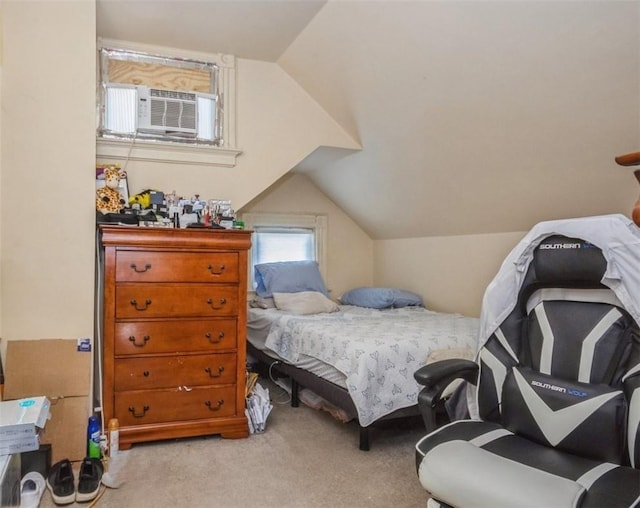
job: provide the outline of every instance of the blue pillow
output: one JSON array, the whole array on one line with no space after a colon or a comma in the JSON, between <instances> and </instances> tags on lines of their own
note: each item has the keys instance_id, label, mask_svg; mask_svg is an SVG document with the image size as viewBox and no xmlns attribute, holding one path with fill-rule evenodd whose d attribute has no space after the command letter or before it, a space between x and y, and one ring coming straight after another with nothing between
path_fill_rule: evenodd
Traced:
<instances>
[{"instance_id":1,"label":"blue pillow","mask_svg":"<svg viewBox=\"0 0 640 508\"><path fill-rule=\"evenodd\" d=\"M304 291L316 291L328 296L328 292L321 276L317 262L313 261L293 261L289 262L284 262L266 263L255 265L254 269L255 279L257 285L256 290L257 295L264 298L272 297L273 293L292 293Z\"/></svg>"},{"instance_id":2,"label":"blue pillow","mask_svg":"<svg viewBox=\"0 0 640 508\"><path fill-rule=\"evenodd\" d=\"M346 305L352 305L378 309L382 309L395 307L396 308L408 306L422 306L423 302L420 296L412 292L406 290L393 288L371 287L361 287L350 290L341 296L341 302Z\"/></svg>"},{"instance_id":3,"label":"blue pillow","mask_svg":"<svg viewBox=\"0 0 640 508\"><path fill-rule=\"evenodd\" d=\"M423 306L423 301L421 296L417 294L407 290L401 289L392 289L393 307L398 308L409 306Z\"/></svg>"}]
</instances>

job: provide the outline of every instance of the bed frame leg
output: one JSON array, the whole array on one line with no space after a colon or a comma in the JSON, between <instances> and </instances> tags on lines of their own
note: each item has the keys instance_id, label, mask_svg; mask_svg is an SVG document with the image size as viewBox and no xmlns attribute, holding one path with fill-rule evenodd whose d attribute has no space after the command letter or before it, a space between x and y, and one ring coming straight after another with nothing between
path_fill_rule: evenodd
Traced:
<instances>
[{"instance_id":1,"label":"bed frame leg","mask_svg":"<svg viewBox=\"0 0 640 508\"><path fill-rule=\"evenodd\" d=\"M291 407L299 407L299 385L296 380L291 379Z\"/></svg>"},{"instance_id":2,"label":"bed frame leg","mask_svg":"<svg viewBox=\"0 0 640 508\"><path fill-rule=\"evenodd\" d=\"M370 436L369 427L365 427L359 426L359 449L362 451L370 451Z\"/></svg>"}]
</instances>

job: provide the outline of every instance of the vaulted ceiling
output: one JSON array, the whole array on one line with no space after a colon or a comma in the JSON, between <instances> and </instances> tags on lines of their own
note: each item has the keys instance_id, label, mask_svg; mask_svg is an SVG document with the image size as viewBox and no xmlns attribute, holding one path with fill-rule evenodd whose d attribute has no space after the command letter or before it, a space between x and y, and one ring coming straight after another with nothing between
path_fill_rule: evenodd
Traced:
<instances>
[{"instance_id":1,"label":"vaulted ceiling","mask_svg":"<svg viewBox=\"0 0 640 508\"><path fill-rule=\"evenodd\" d=\"M290 45L309 22L324 5L327 0L106 0L97 0L97 33L101 37L202 52L231 54L243 58L275 62Z\"/></svg>"},{"instance_id":2,"label":"vaulted ceiling","mask_svg":"<svg viewBox=\"0 0 640 508\"><path fill-rule=\"evenodd\" d=\"M640 150L640 1L401 1L222 0L194 1L97 0L98 36L215 53L231 53L239 57L277 63L364 147L358 152L320 148L293 170L305 174L374 238L397 238L524 231L540 220L618 212L627 214L640 189L629 170L615 165L614 156Z\"/></svg>"}]
</instances>

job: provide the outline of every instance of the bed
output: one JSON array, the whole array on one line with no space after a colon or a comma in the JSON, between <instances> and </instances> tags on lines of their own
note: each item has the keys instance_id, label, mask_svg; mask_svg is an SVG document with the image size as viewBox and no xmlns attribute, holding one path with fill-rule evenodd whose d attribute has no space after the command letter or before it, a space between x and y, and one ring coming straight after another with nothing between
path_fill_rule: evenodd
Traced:
<instances>
[{"instance_id":1,"label":"bed","mask_svg":"<svg viewBox=\"0 0 640 508\"><path fill-rule=\"evenodd\" d=\"M322 285L296 283L293 291L281 292L262 288L263 297L254 298L248 312L247 336L249 356L266 366L270 372L275 371L291 379L291 404L297 406L299 387L305 387L344 411L348 418L357 419L360 429L360 449L368 450L370 446L369 429L376 422L418 414L417 398L420 388L412 374L426 363L431 353L444 351L475 351L479 324L478 319L455 314L433 312L422 306L422 300L413 293L387 288L358 288L342 296L343 304L337 304L325 296Z\"/></svg>"}]
</instances>

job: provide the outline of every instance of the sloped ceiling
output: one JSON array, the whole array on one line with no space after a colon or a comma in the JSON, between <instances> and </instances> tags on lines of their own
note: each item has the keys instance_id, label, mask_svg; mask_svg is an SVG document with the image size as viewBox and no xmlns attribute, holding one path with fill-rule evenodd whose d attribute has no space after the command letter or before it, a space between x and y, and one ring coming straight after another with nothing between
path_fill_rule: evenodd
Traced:
<instances>
[{"instance_id":1,"label":"sloped ceiling","mask_svg":"<svg viewBox=\"0 0 640 508\"><path fill-rule=\"evenodd\" d=\"M293 170L306 173L322 191L376 239L524 231L540 220L619 212L627 214L640 191L630 169L617 166L612 159L617 155L640 150L640 2L486 1L339 1L320 2L270 1L153 2L153 22L130 22L148 2L98 0L98 35L210 52L229 52L245 58L275 61L363 146L357 153L320 148Z\"/></svg>"},{"instance_id":2,"label":"sloped ceiling","mask_svg":"<svg viewBox=\"0 0 640 508\"><path fill-rule=\"evenodd\" d=\"M240 58L269 61L273 62L277 59L324 4L327 0L306 0L302 1L280 0L96 0L97 32L101 37L202 52L232 54Z\"/></svg>"}]
</instances>

